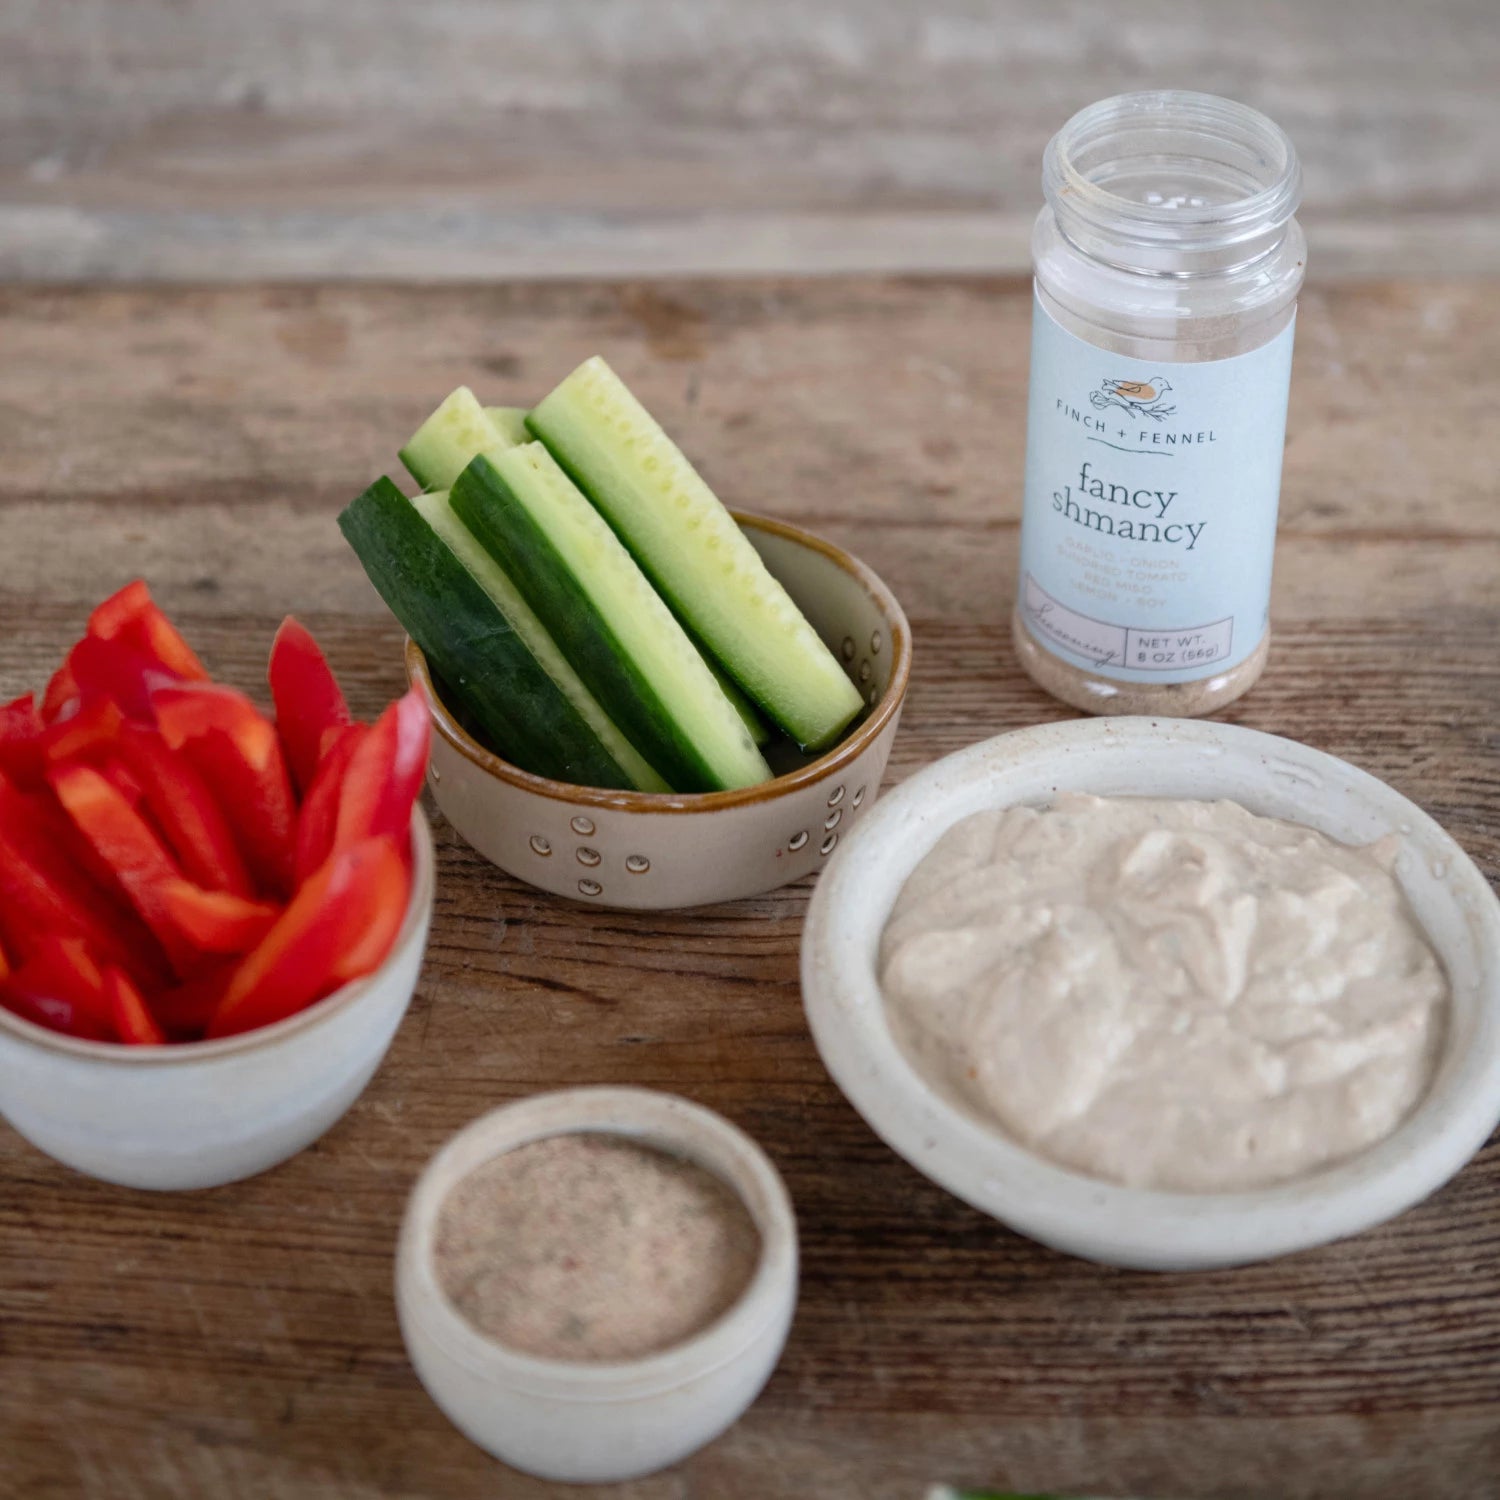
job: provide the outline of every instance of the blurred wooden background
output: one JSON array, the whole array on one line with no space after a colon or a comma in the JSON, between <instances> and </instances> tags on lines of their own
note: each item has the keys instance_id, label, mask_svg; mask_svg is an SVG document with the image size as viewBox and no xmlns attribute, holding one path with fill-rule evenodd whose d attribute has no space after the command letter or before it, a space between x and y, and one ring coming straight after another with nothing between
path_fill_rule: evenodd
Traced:
<instances>
[{"instance_id":1,"label":"blurred wooden background","mask_svg":"<svg viewBox=\"0 0 1500 1500\"><path fill-rule=\"evenodd\" d=\"M88 0L0 0L0 278L41 280L616 275L857 270L1000 271L1024 267L1043 143L1074 108L1120 89L1177 85L1222 92L1262 107L1287 128L1304 154L1314 274L1500 272L1500 4L1495 0L1247 0L1136 0L1125 6L1086 0Z\"/></svg>"}]
</instances>

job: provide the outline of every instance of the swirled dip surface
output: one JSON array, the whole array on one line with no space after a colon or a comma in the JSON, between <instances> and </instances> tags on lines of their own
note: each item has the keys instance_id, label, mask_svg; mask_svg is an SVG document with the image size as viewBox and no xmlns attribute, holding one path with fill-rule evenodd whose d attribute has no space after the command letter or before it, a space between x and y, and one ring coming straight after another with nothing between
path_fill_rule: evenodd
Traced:
<instances>
[{"instance_id":1,"label":"swirled dip surface","mask_svg":"<svg viewBox=\"0 0 1500 1500\"><path fill-rule=\"evenodd\" d=\"M1389 1135L1416 1106L1431 1079L1447 1009L1447 979L1392 873L1394 838L1362 849L1341 845L1310 828L1254 815L1236 803L1067 795L1045 810L1019 807L976 814L953 827L913 872L896 903L882 940L881 977L892 1031L914 1064L937 1088L1041 1155L1087 1174L1129 1185L1191 1191L1234 1191L1294 1178L1354 1154Z\"/></svg>"}]
</instances>

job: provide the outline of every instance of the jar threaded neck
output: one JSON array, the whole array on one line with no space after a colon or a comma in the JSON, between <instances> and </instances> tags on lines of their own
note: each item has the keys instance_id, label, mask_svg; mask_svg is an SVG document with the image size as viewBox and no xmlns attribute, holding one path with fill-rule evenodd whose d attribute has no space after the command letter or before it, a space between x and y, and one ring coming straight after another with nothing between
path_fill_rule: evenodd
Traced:
<instances>
[{"instance_id":1,"label":"jar threaded neck","mask_svg":"<svg viewBox=\"0 0 1500 1500\"><path fill-rule=\"evenodd\" d=\"M1085 255L1119 268L1149 275L1194 275L1228 272L1257 260L1278 245L1301 200L1301 169L1292 141L1273 121L1252 108L1211 95L1185 91L1151 91L1121 95L1096 103L1074 115L1051 140L1044 155L1042 185L1062 233Z\"/></svg>"}]
</instances>

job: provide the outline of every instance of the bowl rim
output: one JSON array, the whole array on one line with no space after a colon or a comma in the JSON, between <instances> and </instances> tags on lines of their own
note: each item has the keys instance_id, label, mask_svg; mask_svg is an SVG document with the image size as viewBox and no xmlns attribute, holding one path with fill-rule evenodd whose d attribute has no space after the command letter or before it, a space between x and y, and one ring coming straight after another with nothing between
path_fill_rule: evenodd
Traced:
<instances>
[{"instance_id":1,"label":"bowl rim","mask_svg":"<svg viewBox=\"0 0 1500 1500\"><path fill-rule=\"evenodd\" d=\"M810 764L752 787L708 793L657 793L579 786L521 770L478 742L458 723L436 690L421 646L408 637L404 647L408 684L422 694L435 730L448 746L486 774L526 792L574 805L643 813L705 813L768 801L820 782L852 763L874 742L901 707L909 684L912 654L911 628L897 597L873 569L849 552L795 524L736 509L730 513L741 527L777 536L822 554L863 587L880 609L889 631L893 662L887 687L869 715L843 740Z\"/></svg>"},{"instance_id":2,"label":"bowl rim","mask_svg":"<svg viewBox=\"0 0 1500 1500\"><path fill-rule=\"evenodd\" d=\"M800 1255L795 1207L779 1171L759 1143L739 1126L712 1109L672 1092L633 1085L600 1084L569 1087L524 1096L488 1110L452 1135L424 1165L408 1197L398 1239L396 1275L400 1316L415 1318L445 1355L482 1379L563 1403L645 1399L703 1378L741 1358L797 1297ZM609 1134L685 1158L718 1177L748 1212L762 1239L754 1272L735 1301L709 1324L673 1345L633 1359L569 1360L531 1354L494 1340L472 1325L452 1302L439 1281L435 1260L436 1232L446 1198L462 1179L496 1157L537 1141L572 1134Z\"/></svg>"},{"instance_id":3,"label":"bowl rim","mask_svg":"<svg viewBox=\"0 0 1500 1500\"><path fill-rule=\"evenodd\" d=\"M399 960L422 931L434 901L437 860L430 826L419 802L412 809L413 878L406 913L391 948L377 969L354 980L280 1021L225 1038L143 1045L75 1038L34 1023L0 1005L0 1032L10 1032L17 1041L75 1058L115 1066L178 1066L233 1057L290 1040L302 1032L313 1030L362 999Z\"/></svg>"},{"instance_id":4,"label":"bowl rim","mask_svg":"<svg viewBox=\"0 0 1500 1500\"><path fill-rule=\"evenodd\" d=\"M1162 1271L1243 1265L1306 1249L1374 1227L1415 1205L1453 1177L1485 1142L1500 1117L1500 902L1473 860L1436 822L1396 789L1344 760L1283 737L1215 721L1134 717L1072 720L1011 731L941 758L886 795L833 857L814 890L804 928L801 974L805 1013L821 1058L841 1091L881 1139L913 1167L982 1212L1054 1249L1113 1265ZM939 837L977 804L961 805L967 789L985 786L995 794L987 805L1005 806L1007 777L1094 743L1110 744L1122 760L1172 748L1180 759L1210 754L1225 765L1256 760L1334 777L1373 814L1399 828L1410 846L1447 867L1443 890L1472 939L1481 969L1473 1023L1479 1045L1459 1056L1448 1039L1427 1094L1393 1133L1355 1154L1303 1176L1249 1190L1203 1194L1134 1187L1089 1176L1051 1161L945 1097L917 1071L888 1030L878 977L863 945L872 932L876 946L899 888ZM880 901L871 901L866 881L883 865ZM1431 938L1447 968L1451 949Z\"/></svg>"}]
</instances>

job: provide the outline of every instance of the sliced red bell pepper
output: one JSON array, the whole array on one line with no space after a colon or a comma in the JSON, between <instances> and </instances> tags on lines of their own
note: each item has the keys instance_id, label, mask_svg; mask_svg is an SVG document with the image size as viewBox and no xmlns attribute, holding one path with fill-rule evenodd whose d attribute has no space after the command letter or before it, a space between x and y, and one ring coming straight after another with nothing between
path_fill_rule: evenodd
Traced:
<instances>
[{"instance_id":1,"label":"sliced red bell pepper","mask_svg":"<svg viewBox=\"0 0 1500 1500\"><path fill-rule=\"evenodd\" d=\"M341 689L314 637L294 618L287 615L274 637L268 664L268 680L276 710L276 722L297 787L305 796L312 783L325 747L332 743L332 732L350 724L351 717Z\"/></svg>"},{"instance_id":2,"label":"sliced red bell pepper","mask_svg":"<svg viewBox=\"0 0 1500 1500\"><path fill-rule=\"evenodd\" d=\"M49 934L42 938L27 959L9 976L0 994L9 1008L28 1019L71 1035L97 1040L112 1040L114 1034L103 972L83 939Z\"/></svg>"},{"instance_id":3,"label":"sliced red bell pepper","mask_svg":"<svg viewBox=\"0 0 1500 1500\"><path fill-rule=\"evenodd\" d=\"M65 815L45 779L38 790L23 790L0 770L0 835L20 850L20 858L56 872L90 902L100 901L106 906L113 905L126 914L128 924L135 921L116 886L112 871L97 855ZM17 947L25 949L25 922L20 923L23 929ZM4 927L4 907L0 904L0 928Z\"/></svg>"},{"instance_id":4,"label":"sliced red bell pepper","mask_svg":"<svg viewBox=\"0 0 1500 1500\"><path fill-rule=\"evenodd\" d=\"M160 896L169 917L185 940L200 951L221 954L242 954L255 946L275 922L282 908L272 903L252 900L221 890L207 890L187 880L168 880L161 889Z\"/></svg>"},{"instance_id":5,"label":"sliced red bell pepper","mask_svg":"<svg viewBox=\"0 0 1500 1500\"><path fill-rule=\"evenodd\" d=\"M108 869L48 795L24 794L0 775L0 915L13 952L26 959L45 935L82 938L102 960L120 965L137 977L152 983L164 978L167 971L160 946L131 910L121 904L113 886L99 883L87 873L91 863L107 873Z\"/></svg>"},{"instance_id":6,"label":"sliced red bell pepper","mask_svg":"<svg viewBox=\"0 0 1500 1500\"><path fill-rule=\"evenodd\" d=\"M168 1039L163 1029L151 1012L140 993L125 974L117 968L109 967L104 974L104 991L109 1004L112 1026L118 1040L124 1043L142 1045L164 1045Z\"/></svg>"},{"instance_id":7,"label":"sliced red bell pepper","mask_svg":"<svg viewBox=\"0 0 1500 1500\"><path fill-rule=\"evenodd\" d=\"M403 920L409 895L409 876L405 861L391 838L366 839L331 857L301 888L261 943L242 960L208 1026L207 1036L226 1036L276 1022L295 1013L352 978L355 962L368 968L382 961Z\"/></svg>"},{"instance_id":8,"label":"sliced red bell pepper","mask_svg":"<svg viewBox=\"0 0 1500 1500\"><path fill-rule=\"evenodd\" d=\"M119 706L109 699L96 699L92 702L81 703L75 712L54 721L44 730L41 740L42 758L48 766L81 759L98 759L110 753L124 718Z\"/></svg>"},{"instance_id":9,"label":"sliced red bell pepper","mask_svg":"<svg viewBox=\"0 0 1500 1500\"><path fill-rule=\"evenodd\" d=\"M383 839L376 842L389 844L390 849L397 854L397 865L380 875L384 893L370 907L354 941L344 948L335 959L333 977L340 985L373 973L381 965L389 953L404 922L410 898L412 874L406 853L392 840Z\"/></svg>"},{"instance_id":10,"label":"sliced red bell pepper","mask_svg":"<svg viewBox=\"0 0 1500 1500\"><path fill-rule=\"evenodd\" d=\"M253 872L266 887L279 894L289 893L293 880L296 810L289 774L276 729L243 694L219 684L184 684L158 690L152 698L161 732L170 749L185 749L229 819Z\"/></svg>"},{"instance_id":11,"label":"sliced red bell pepper","mask_svg":"<svg viewBox=\"0 0 1500 1500\"><path fill-rule=\"evenodd\" d=\"M120 730L117 748L120 756L142 786L148 808L187 877L208 890L226 891L248 899L254 895L253 885L230 824L201 774L183 752L170 749L158 731L127 723Z\"/></svg>"},{"instance_id":12,"label":"sliced red bell pepper","mask_svg":"<svg viewBox=\"0 0 1500 1500\"><path fill-rule=\"evenodd\" d=\"M97 768L104 777L126 800L133 807L137 807L144 799L144 790L139 780L122 760L117 758L110 758L101 763Z\"/></svg>"},{"instance_id":13,"label":"sliced red bell pepper","mask_svg":"<svg viewBox=\"0 0 1500 1500\"><path fill-rule=\"evenodd\" d=\"M350 724L341 729L321 760L316 774L304 797L298 815L295 873L299 883L309 877L326 859L332 850L345 778L351 761L371 731L364 724Z\"/></svg>"},{"instance_id":14,"label":"sliced red bell pepper","mask_svg":"<svg viewBox=\"0 0 1500 1500\"><path fill-rule=\"evenodd\" d=\"M396 839L400 848L406 848L412 806L421 789L429 752L430 724L427 710L415 689L386 708L352 758L344 780L334 838L333 850L342 850L363 839L385 835Z\"/></svg>"},{"instance_id":15,"label":"sliced red bell pepper","mask_svg":"<svg viewBox=\"0 0 1500 1500\"><path fill-rule=\"evenodd\" d=\"M209 1021L222 999L239 961L238 956L219 961L180 984L153 992L151 1010L171 1037L182 1040L201 1038Z\"/></svg>"},{"instance_id":16,"label":"sliced red bell pepper","mask_svg":"<svg viewBox=\"0 0 1500 1500\"><path fill-rule=\"evenodd\" d=\"M98 887L106 904L112 903L123 912L129 912L129 903L124 900L111 867L100 857L65 814L45 778L37 789L24 791L8 780L0 788L0 815L13 830L21 829L30 849L40 848L49 859L73 866L86 878L84 882ZM136 922L132 914L129 924Z\"/></svg>"},{"instance_id":17,"label":"sliced red bell pepper","mask_svg":"<svg viewBox=\"0 0 1500 1500\"><path fill-rule=\"evenodd\" d=\"M45 724L52 724L74 710L80 701L79 687L73 676L70 663L66 660L48 681L40 709L40 716Z\"/></svg>"},{"instance_id":18,"label":"sliced red bell pepper","mask_svg":"<svg viewBox=\"0 0 1500 1500\"><path fill-rule=\"evenodd\" d=\"M84 707L100 701L112 702L129 718L149 723L155 719L149 695L156 688L181 680L180 676L120 639L106 639L87 634L70 650L68 662Z\"/></svg>"},{"instance_id":19,"label":"sliced red bell pepper","mask_svg":"<svg viewBox=\"0 0 1500 1500\"><path fill-rule=\"evenodd\" d=\"M120 640L133 649L157 662L178 678L207 681L210 675L197 656L153 600L144 581L137 579L96 607L89 619L88 634L104 641Z\"/></svg>"},{"instance_id":20,"label":"sliced red bell pepper","mask_svg":"<svg viewBox=\"0 0 1500 1500\"><path fill-rule=\"evenodd\" d=\"M193 970L195 954L191 945L183 941L162 896L166 883L181 879L181 872L151 826L101 773L85 765L70 765L55 768L48 778L65 811L98 853L113 869L119 882L143 920L161 942L179 975Z\"/></svg>"},{"instance_id":21,"label":"sliced red bell pepper","mask_svg":"<svg viewBox=\"0 0 1500 1500\"><path fill-rule=\"evenodd\" d=\"M0 986L2 986L9 977L11 972L12 967L3 946L0 946Z\"/></svg>"},{"instance_id":22,"label":"sliced red bell pepper","mask_svg":"<svg viewBox=\"0 0 1500 1500\"><path fill-rule=\"evenodd\" d=\"M41 784L43 773L43 759L41 739L44 727L32 693L27 693L0 707L0 769L21 786L30 788Z\"/></svg>"}]
</instances>

